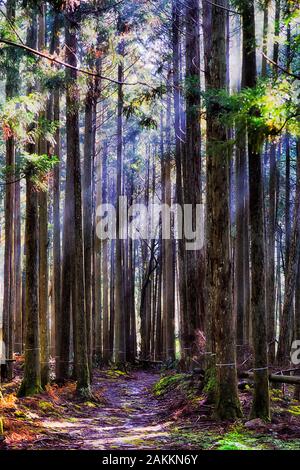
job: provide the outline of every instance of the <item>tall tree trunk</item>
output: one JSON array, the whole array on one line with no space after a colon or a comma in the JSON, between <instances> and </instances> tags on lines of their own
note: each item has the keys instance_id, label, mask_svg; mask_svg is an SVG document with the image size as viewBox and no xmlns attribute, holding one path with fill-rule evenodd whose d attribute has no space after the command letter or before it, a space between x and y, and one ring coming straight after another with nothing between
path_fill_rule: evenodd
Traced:
<instances>
[{"instance_id":1,"label":"tall tree trunk","mask_svg":"<svg viewBox=\"0 0 300 470\"><path fill-rule=\"evenodd\" d=\"M25 227L25 244L24 248L25 254L25 350L24 376L20 388L18 392L18 396L30 396L35 394L41 392L41 374L40 351L39 322L38 289L38 282L39 278L38 271L39 266L38 257L38 194L32 181L32 177L35 169L28 163L26 181L26 204ZM27 45L33 48L37 48L37 19L35 14L31 20L27 38ZM28 153L35 153L36 149L34 144L29 144L27 149ZM28 87L28 95L32 92L31 87Z\"/></svg>"},{"instance_id":2,"label":"tall tree trunk","mask_svg":"<svg viewBox=\"0 0 300 470\"><path fill-rule=\"evenodd\" d=\"M163 269L164 267L163 275L164 295L163 310L165 343L165 361L175 361L175 294L174 290L175 284L175 270L173 246L173 215L169 214L171 218L170 223L170 233L168 238L162 240L163 244ZM171 121L171 95L169 91L167 98L166 134L166 152L162 155L164 168L163 174L164 176L164 204L170 209L172 202L171 162Z\"/></svg>"},{"instance_id":3,"label":"tall tree trunk","mask_svg":"<svg viewBox=\"0 0 300 470\"><path fill-rule=\"evenodd\" d=\"M54 166L53 183L53 281L54 314L55 328L55 345L56 367L56 378L59 374L60 341L59 340L62 324L61 299L61 240L60 217L60 163ZM60 90L56 88L53 92L53 119L57 124L57 128L55 134L55 143L53 151L55 156L60 160ZM56 12L54 19L52 40L51 49L51 53L59 54L59 37L60 23L59 16Z\"/></svg>"},{"instance_id":4,"label":"tall tree trunk","mask_svg":"<svg viewBox=\"0 0 300 470\"><path fill-rule=\"evenodd\" d=\"M26 315L25 357L24 377L17 396L30 396L35 394L41 392L41 374L40 353L39 330L38 288L38 217L37 194L36 189L31 180L30 169L28 169L29 176L26 179L26 222L25 233L26 255Z\"/></svg>"},{"instance_id":5,"label":"tall tree trunk","mask_svg":"<svg viewBox=\"0 0 300 470\"><path fill-rule=\"evenodd\" d=\"M268 331L267 335L268 339L269 362L273 365L275 358L275 345L276 341L275 334L275 243L276 221L276 189L277 185L276 182L277 176L276 153L276 144L272 142L270 150L270 167L269 190L269 210L268 239L267 251L268 255L267 272L267 296L266 300L267 312L267 320Z\"/></svg>"},{"instance_id":6,"label":"tall tree trunk","mask_svg":"<svg viewBox=\"0 0 300 470\"><path fill-rule=\"evenodd\" d=\"M47 189L44 189L39 192L38 198L39 216L39 308L40 330L41 364L41 382L43 389L49 382L49 339L48 294L48 198ZM38 48L41 52L45 47L46 32L45 34L45 4L43 3L40 8L40 13L38 17ZM47 143L45 139L41 137L38 144L38 151L40 155L47 155ZM47 115L43 111L40 116L43 120Z\"/></svg>"},{"instance_id":7,"label":"tall tree trunk","mask_svg":"<svg viewBox=\"0 0 300 470\"><path fill-rule=\"evenodd\" d=\"M20 182L15 183L15 220L14 243L15 276L15 316L14 314L15 322L15 351L22 355L23 349L23 342L22 325L23 321L22 314L22 301L21 297L22 289L22 274L21 251L21 205Z\"/></svg>"},{"instance_id":8,"label":"tall tree trunk","mask_svg":"<svg viewBox=\"0 0 300 470\"><path fill-rule=\"evenodd\" d=\"M251 304L252 326L254 353L254 380L255 384L253 405L252 410L252 416L268 419L270 415L269 398L268 366L266 316L265 305L265 293L262 287L265 283L265 271L264 232L263 209L263 183L261 155L256 149L251 136L248 140L249 168L249 195L250 197L249 206L251 234ZM253 0L241 3L241 10L243 26L243 70L242 87L253 88L256 86L256 49L255 26L254 4Z\"/></svg>"},{"instance_id":9,"label":"tall tree trunk","mask_svg":"<svg viewBox=\"0 0 300 470\"><path fill-rule=\"evenodd\" d=\"M269 189L269 214L268 237L268 244L267 281L267 295L266 299L267 313L268 337L268 343L269 363L273 364L275 360L276 335L275 326L277 324L275 316L276 306L275 272L275 239L277 219L277 210L279 193L278 188L279 183L278 172L276 157L277 146L275 142L271 144L270 153L270 166ZM279 49L278 38L280 31L280 26L279 22L280 18L280 0L275 0L275 16L274 35L273 60L277 65ZM278 70L275 66L273 70Z\"/></svg>"},{"instance_id":10,"label":"tall tree trunk","mask_svg":"<svg viewBox=\"0 0 300 470\"><path fill-rule=\"evenodd\" d=\"M66 73L68 82L66 98L66 115L67 155L70 166L67 171L71 172L73 176L73 186L71 196L73 199L74 209L74 252L77 255L73 258L74 266L74 296L72 301L73 311L73 330L75 349L75 367L77 383L77 394L83 397L90 397L90 377L88 361L86 320L84 280L84 265L82 219L81 171L80 159L79 136L79 113L77 99L78 94L77 81L77 71L68 69ZM76 68L77 65L77 48L76 21L73 20L73 14L70 10L65 20L66 48L66 58L68 63Z\"/></svg>"},{"instance_id":11,"label":"tall tree trunk","mask_svg":"<svg viewBox=\"0 0 300 470\"><path fill-rule=\"evenodd\" d=\"M13 376L13 362L12 362L14 351L14 325L16 286L15 283L15 255L14 251L16 238L14 221L15 201L15 191L14 176L13 172L15 163L15 140L13 136L9 136L5 142L6 166L11 169L6 179L5 194L5 236L4 259L4 278L3 313L3 340L6 347L6 357L9 361L6 367L6 378L11 380ZM17 95L18 85L17 79L18 75L18 63L16 60L15 51L11 49L7 52L7 58L8 62L5 92L7 101ZM8 0L7 5L7 21L14 25L15 19L16 4L15 0Z\"/></svg>"},{"instance_id":12,"label":"tall tree trunk","mask_svg":"<svg viewBox=\"0 0 300 470\"><path fill-rule=\"evenodd\" d=\"M174 0L172 1L172 36L173 58L173 85L174 107L175 152L176 176L176 203L182 207L183 201L183 182L182 177L183 155L183 148L184 136L182 131L181 114L180 70L180 9L180 5ZM185 359L188 346L185 338L189 337L188 329L189 329L186 315L187 309L187 289L185 263L184 240L179 238L178 243L178 263L179 281L178 285L179 293L179 306L181 323L180 332L181 355Z\"/></svg>"},{"instance_id":13,"label":"tall tree trunk","mask_svg":"<svg viewBox=\"0 0 300 470\"><path fill-rule=\"evenodd\" d=\"M124 313L124 303L123 299L124 291L123 266L122 251L123 241L121 238L121 231L122 229L119 211L120 207L120 198L122 194L123 151L123 109L124 95L122 82L124 81L124 67L122 61L118 65L118 106L117 129L117 185L116 189L117 201L117 214L116 227L117 231L116 248L116 259L115 274L116 278L115 285L115 341L114 354L116 363L124 363L126 359L125 348L125 336ZM120 39L119 46L119 54L124 57L124 47L125 49L124 39ZM123 21L119 16L118 23L118 32L122 35L123 25Z\"/></svg>"},{"instance_id":14,"label":"tall tree trunk","mask_svg":"<svg viewBox=\"0 0 300 470\"><path fill-rule=\"evenodd\" d=\"M225 125L220 122L218 103L214 102L207 103L207 198L210 202L208 206L208 241L207 252L209 276L208 290L210 314L213 319L215 332L217 377L216 404L216 414L221 419L233 419L242 415L238 397L232 303L231 295L232 289L232 276L230 242L229 183L229 155L227 143L227 134ZM224 9L212 5L211 10L211 25L205 27L211 28L211 50L206 43L206 59L210 58L206 63L206 82L207 90L226 90L226 15ZM219 1L219 5L225 7L225 0ZM206 30L205 39L208 35Z\"/></svg>"},{"instance_id":15,"label":"tall tree trunk","mask_svg":"<svg viewBox=\"0 0 300 470\"><path fill-rule=\"evenodd\" d=\"M297 169L296 190L294 216L294 223L291 238L290 251L286 271L285 290L281 324L277 354L277 361L278 365L284 365L289 362L291 346L291 332L293 329L293 302L297 276L298 264L300 249L300 149L298 143L297 148Z\"/></svg>"},{"instance_id":16,"label":"tall tree trunk","mask_svg":"<svg viewBox=\"0 0 300 470\"><path fill-rule=\"evenodd\" d=\"M238 137L238 142L236 152L236 235L235 258L236 295L236 320L237 344L239 348L245 343L245 325L246 321L245 314L245 284L244 271L245 267L244 248L245 204L245 178L246 180L244 160L246 158L244 133L243 132ZM237 133L241 132L238 128Z\"/></svg>"},{"instance_id":17,"label":"tall tree trunk","mask_svg":"<svg viewBox=\"0 0 300 470\"><path fill-rule=\"evenodd\" d=\"M202 199L201 190L201 135L200 120L201 116L200 57L200 5L198 0L188 0L186 3L186 11L185 15L186 25L186 78L186 112L185 161L183 167L184 195L184 203L192 205L193 210L192 225L193 230L196 230L196 205L201 203ZM196 333L197 329L204 330L204 263L202 253L198 250L185 251L186 287L188 293L186 298L187 304L184 314L187 327L187 336L184 340L184 351L187 356L192 357L197 349L196 340Z\"/></svg>"},{"instance_id":18,"label":"tall tree trunk","mask_svg":"<svg viewBox=\"0 0 300 470\"><path fill-rule=\"evenodd\" d=\"M111 354L109 342L109 275L108 271L109 263L109 244L108 240L102 240L102 266L103 288L103 361L106 365L111 358ZM108 148L107 141L104 141L103 146L102 169L102 204L106 204L108 201L108 194L107 189L108 181L107 166L108 152Z\"/></svg>"},{"instance_id":19,"label":"tall tree trunk","mask_svg":"<svg viewBox=\"0 0 300 470\"><path fill-rule=\"evenodd\" d=\"M92 176L93 150L94 146L93 141L94 134L93 129L94 118L93 120L94 98L94 79L90 78L88 84L88 89L85 102L85 127L84 150L83 181L83 224L84 246L84 263L85 285L85 301L86 315L87 337L87 343L90 373L92 368L92 229ZM92 61L89 61L89 67L92 68Z\"/></svg>"}]
</instances>

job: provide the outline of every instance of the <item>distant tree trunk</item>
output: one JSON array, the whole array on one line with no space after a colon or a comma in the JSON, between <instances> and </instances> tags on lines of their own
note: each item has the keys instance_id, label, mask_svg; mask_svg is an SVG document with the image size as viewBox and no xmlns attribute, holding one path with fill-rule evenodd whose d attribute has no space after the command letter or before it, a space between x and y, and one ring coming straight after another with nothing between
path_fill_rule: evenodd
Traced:
<instances>
[{"instance_id":1,"label":"distant tree trunk","mask_svg":"<svg viewBox=\"0 0 300 470\"><path fill-rule=\"evenodd\" d=\"M53 183L53 285L54 307L55 331L55 345L56 367L56 376L59 377L60 337L62 321L61 302L61 241L60 218L60 163L54 166ZM54 154L59 160L60 156L60 89L53 90L53 119L58 125L55 134L55 139ZM53 27L53 31L51 49L51 53L59 53L59 32L60 26L59 15L55 14Z\"/></svg>"},{"instance_id":2,"label":"distant tree trunk","mask_svg":"<svg viewBox=\"0 0 300 470\"><path fill-rule=\"evenodd\" d=\"M160 249L159 254L159 261L157 274L158 276L158 281L157 304L156 323L155 338L155 360L163 360L162 341L162 254Z\"/></svg>"},{"instance_id":3,"label":"distant tree trunk","mask_svg":"<svg viewBox=\"0 0 300 470\"><path fill-rule=\"evenodd\" d=\"M290 243L291 235L291 205L290 201L291 195L290 181L291 175L291 163L290 146L289 135L287 134L285 138L286 149L285 162L286 167L285 168L285 265L287 270L289 262Z\"/></svg>"},{"instance_id":4,"label":"distant tree trunk","mask_svg":"<svg viewBox=\"0 0 300 470\"><path fill-rule=\"evenodd\" d=\"M164 296L163 310L164 328L165 360L168 361L175 361L175 294L174 290L175 284L175 270L173 246L173 215L171 214L169 238L162 240L164 248L163 251L164 256L163 261L163 265L164 269L163 274ZM164 175L164 204L169 208L171 207L172 199L171 161L171 131L170 127L171 111L171 95L169 91L167 98L166 134L166 152L162 155L164 168L163 177Z\"/></svg>"},{"instance_id":5,"label":"distant tree trunk","mask_svg":"<svg viewBox=\"0 0 300 470\"><path fill-rule=\"evenodd\" d=\"M94 106L94 79L90 77L88 84L88 88L85 101L85 127L84 150L83 181L83 224L84 246L84 262L85 284L85 301L86 315L87 337L87 343L90 373L92 369L92 174L94 147L93 139L94 137L94 118L93 114ZM89 63L89 68L92 68L93 63L92 59L88 61ZM100 311L96 313L99 315Z\"/></svg>"},{"instance_id":6,"label":"distant tree trunk","mask_svg":"<svg viewBox=\"0 0 300 470\"><path fill-rule=\"evenodd\" d=\"M109 240L102 240L102 267L103 289L103 361L106 365L111 358L111 354L109 342L109 275L108 271L109 263ZM108 181L107 166L108 152L108 148L107 141L104 141L103 145L102 168L102 203L104 204L108 202L108 194L107 189Z\"/></svg>"},{"instance_id":7,"label":"distant tree trunk","mask_svg":"<svg viewBox=\"0 0 300 470\"><path fill-rule=\"evenodd\" d=\"M300 336L300 256L298 259L297 278L296 277L295 297L295 333L294 338L299 340ZM300 386L297 386L295 389L294 397L296 400L300 400ZM300 141L298 138L297 146L298 150L298 155L300 155Z\"/></svg>"},{"instance_id":8,"label":"distant tree trunk","mask_svg":"<svg viewBox=\"0 0 300 470\"><path fill-rule=\"evenodd\" d=\"M236 235L235 258L236 296L236 321L237 341L238 347L242 346L245 341L245 325L246 321L245 314L245 285L244 268L245 270L244 245L245 207L245 182L246 176L244 172L245 168L244 160L246 157L246 152L244 135L240 135L238 138L238 143L236 151ZM242 131L237 130L238 133Z\"/></svg>"},{"instance_id":9,"label":"distant tree trunk","mask_svg":"<svg viewBox=\"0 0 300 470\"><path fill-rule=\"evenodd\" d=\"M232 303L231 297L232 287L231 253L230 246L229 180L229 154L227 144L227 134L225 125L220 122L219 114L220 110L216 101L207 104L207 198L210 202L208 206L208 238L207 253L209 277L208 291L210 314L213 320L216 349L217 382L216 397L216 414L221 419L233 419L242 415L238 397ZM206 43L206 58L210 58L206 63L206 84L208 90L226 89L226 42L225 38L226 26L226 15L224 9L212 5L211 10L211 25L205 24L205 38L208 39L208 29L211 29L211 50ZM225 6L224 0L219 0L218 5Z\"/></svg>"},{"instance_id":10,"label":"distant tree trunk","mask_svg":"<svg viewBox=\"0 0 300 470\"><path fill-rule=\"evenodd\" d=\"M270 150L270 166L269 189L269 214L268 237L268 243L267 282L267 292L266 303L267 309L268 341L269 363L273 364L275 360L276 335L275 326L277 324L275 316L276 308L275 269L275 240L277 217L277 210L279 193L278 188L279 185L278 170L276 158L276 153L277 147L276 143L272 143ZM273 56L273 61L277 64L279 49L278 38L280 30L279 19L280 21L280 0L275 0L275 16ZM273 70L278 70L275 66Z\"/></svg>"},{"instance_id":11,"label":"distant tree trunk","mask_svg":"<svg viewBox=\"0 0 300 470\"><path fill-rule=\"evenodd\" d=\"M22 291L22 274L21 251L21 214L20 181L15 184L15 221L14 244L15 272L15 351L22 355L23 349L23 342L22 325L23 321L22 314L22 301L21 297Z\"/></svg>"},{"instance_id":12,"label":"distant tree trunk","mask_svg":"<svg viewBox=\"0 0 300 470\"><path fill-rule=\"evenodd\" d=\"M136 322L135 299L135 262L136 258L135 253L135 242L131 239L129 240L130 262L129 268L131 279L131 295L130 304L131 308L130 310L131 318L130 323L131 321L131 356L134 361L137 355L137 338L136 340L137 332Z\"/></svg>"},{"instance_id":13,"label":"distant tree trunk","mask_svg":"<svg viewBox=\"0 0 300 470\"><path fill-rule=\"evenodd\" d=\"M100 361L101 357L104 361L105 350L104 352L104 344L102 352L102 341L101 308L102 308L101 301L101 274L104 282L105 276L103 271L101 272L105 258L104 251L104 243L106 242L100 240L95 231L94 238L94 301L95 331L94 333L95 337L95 357L96 361ZM102 159L102 165L104 164L105 154L106 151L104 146L102 155L102 149L98 149L95 166L96 180L96 193L95 197L96 201L96 209L103 202L102 193L105 184L103 180L103 166L101 167L101 157ZM105 302L105 296L109 294L105 291L105 284L103 284L103 302ZM108 266L106 265L105 269L107 270ZM103 335L104 333L104 325L103 327ZM103 312L104 310L104 303L103 305ZM101 251L103 246L103 252Z\"/></svg>"},{"instance_id":14,"label":"distant tree trunk","mask_svg":"<svg viewBox=\"0 0 300 470\"><path fill-rule=\"evenodd\" d=\"M124 69L123 64L121 61L118 65L118 79L119 83L118 88L118 105L117 128L117 185L116 189L117 201L117 213L116 228L117 232L116 247L116 258L115 275L116 279L115 284L115 344L114 348L115 354L115 359L116 363L124 363L126 359L125 348L125 336L124 313L124 295L123 262L122 255L123 249L123 241L120 237L120 233L122 229L119 215L120 197L122 194L122 182L123 160L123 110L124 94L122 82L124 81ZM124 57L124 40L120 38L119 47L119 54ZM118 31L121 35L124 26L121 17L118 20Z\"/></svg>"},{"instance_id":15,"label":"distant tree trunk","mask_svg":"<svg viewBox=\"0 0 300 470\"><path fill-rule=\"evenodd\" d=\"M114 303L115 287L115 242L113 239L110 244L110 316L109 329L110 329L109 333L110 361L113 357L114 345L115 337L114 339L115 323L115 305Z\"/></svg>"},{"instance_id":16,"label":"distant tree trunk","mask_svg":"<svg viewBox=\"0 0 300 470\"><path fill-rule=\"evenodd\" d=\"M73 182L72 195L74 207L74 253L77 255L73 258L74 268L74 297L72 301L73 311L73 330L75 349L75 367L77 383L77 392L79 396L86 397L90 397L90 378L88 360L86 320L84 281L84 265L82 219L81 176L79 137L79 113L77 99L78 88L77 87L77 74L75 70L68 69L66 73L68 81L66 100L66 116L67 154L70 165L69 171L73 173ZM73 14L69 10L68 15L65 19L66 47L66 56L67 62L75 67L77 66L77 60L76 56L77 50L76 22L72 18Z\"/></svg>"},{"instance_id":17,"label":"distant tree trunk","mask_svg":"<svg viewBox=\"0 0 300 470\"><path fill-rule=\"evenodd\" d=\"M128 336L127 341L127 353L126 353L128 361L134 362L136 355L136 342L135 338L136 334L135 302L135 268L134 245L134 241L130 236L127 245L127 293L128 311L128 319L127 317L128 325L127 332ZM128 178L128 203L130 207L133 204L134 178L131 174ZM134 148L135 151L135 145Z\"/></svg>"},{"instance_id":18,"label":"distant tree trunk","mask_svg":"<svg viewBox=\"0 0 300 470\"><path fill-rule=\"evenodd\" d=\"M3 307L3 340L6 346L6 359L10 360L6 367L6 379L11 380L13 376L13 362L12 362L14 351L14 324L16 287L15 282L16 281L15 274L15 255L14 251L16 234L14 233L16 228L14 225L15 195L16 188L13 182L14 178L15 152L15 141L13 136L9 136L6 140L5 145L5 164L12 171L7 175L5 190L5 236L4 259L4 284ZM7 53L7 59L9 63L7 69L5 91L7 101L12 98L17 94L18 86L18 67L16 63L15 51L10 49ZM15 21L15 16L16 4L15 0L8 0L7 5L7 19L12 25Z\"/></svg>"},{"instance_id":19,"label":"distant tree trunk","mask_svg":"<svg viewBox=\"0 0 300 470\"><path fill-rule=\"evenodd\" d=\"M110 315L109 324L109 338L110 356L110 360L114 359L113 358L114 346L115 318L115 306L114 302L115 290L115 241L113 238L110 243L110 251L109 255L110 259L110 274L109 311ZM109 202L114 205L116 205L116 178L115 171L111 169L111 177L109 178L110 184L108 188L109 193Z\"/></svg>"},{"instance_id":20,"label":"distant tree trunk","mask_svg":"<svg viewBox=\"0 0 300 470\"><path fill-rule=\"evenodd\" d=\"M186 115L185 158L183 169L184 203L192 205L193 209L192 228L196 231L196 205L201 203L202 199L201 190L201 133L200 120L201 116L200 55L200 5L198 0L188 0L186 3L186 11L185 15L186 25L186 78ZM192 358L196 350L196 333L197 329L204 330L204 262L202 254L199 250L185 251L186 286L187 292L187 301L186 310L184 314L187 327L187 336L184 341L185 345L185 355Z\"/></svg>"},{"instance_id":21,"label":"distant tree trunk","mask_svg":"<svg viewBox=\"0 0 300 470\"><path fill-rule=\"evenodd\" d=\"M269 400L267 339L265 301L265 293L263 287L265 284L265 268L263 204L263 180L261 164L261 154L254 148L253 140L249 137L248 142L249 166L249 184L250 202L249 206L250 216L251 238L251 303L252 329L254 352L254 377L255 387L252 411L252 416L268 419L270 415ZM256 87L256 46L255 31L254 2L251 0L246 3L241 1L241 8L243 27L243 73L242 86L252 88Z\"/></svg>"},{"instance_id":22,"label":"distant tree trunk","mask_svg":"<svg viewBox=\"0 0 300 470\"><path fill-rule=\"evenodd\" d=\"M300 247L300 149L298 143L297 148L297 169L296 190L294 216L294 222L291 237L290 251L288 261L288 265L286 268L286 274L284 300L283 306L282 317L277 354L277 361L278 365L284 365L288 363L290 358L291 342L291 332L293 329L293 302L295 290L297 275Z\"/></svg>"},{"instance_id":23,"label":"distant tree trunk","mask_svg":"<svg viewBox=\"0 0 300 470\"><path fill-rule=\"evenodd\" d=\"M269 190L269 213L268 236L268 246L267 280L267 296L266 300L267 310L268 339L269 355L269 362L273 365L275 358L275 284L275 243L276 221L276 189L277 185L276 182L277 176L276 153L276 144L272 142L270 150L270 167Z\"/></svg>"},{"instance_id":24,"label":"distant tree trunk","mask_svg":"<svg viewBox=\"0 0 300 470\"><path fill-rule=\"evenodd\" d=\"M281 4L281 0L275 0L275 12L274 33L274 37L273 56L273 60L276 64L278 63L279 51L279 43L278 39L280 34L280 22ZM275 76L277 76L278 69L279 68L275 67L273 68Z\"/></svg>"},{"instance_id":25,"label":"distant tree trunk","mask_svg":"<svg viewBox=\"0 0 300 470\"><path fill-rule=\"evenodd\" d=\"M172 5L172 36L173 58L173 85L174 107L175 152L176 176L176 203L182 206L183 202L183 182L182 178L183 154L183 147L184 137L182 129L181 116L181 103L180 80L180 17L181 13L179 3L173 0ZM178 287L179 291L180 329L181 356L185 358L188 346L186 339L189 335L188 331L189 327L186 317L187 307L187 290L185 264L185 253L184 240L179 238L178 243L178 269L179 277Z\"/></svg>"},{"instance_id":26,"label":"distant tree trunk","mask_svg":"<svg viewBox=\"0 0 300 470\"><path fill-rule=\"evenodd\" d=\"M268 42L269 22L269 10L270 0L264 0L263 13L264 13L263 24L263 51L264 55L267 55L268 51ZM267 75L267 61L265 57L266 56L262 56L262 67L261 74L264 79Z\"/></svg>"},{"instance_id":27,"label":"distant tree trunk","mask_svg":"<svg viewBox=\"0 0 300 470\"><path fill-rule=\"evenodd\" d=\"M22 303L21 295L22 291L22 273L21 250L21 187L20 182L16 182L14 189L14 195L15 199L14 208L14 262L15 276L14 283L15 291L14 289L15 303L14 301L15 310L14 315L15 323L14 327L15 331L15 351L21 354L23 350L24 343L23 332ZM15 18L15 8L16 2L13 0L10 7L9 2L7 2L7 16L10 20L12 25L14 24ZM11 85L16 87L14 92L17 93L18 87L16 81L18 77L18 61L15 65L15 70L13 80Z\"/></svg>"},{"instance_id":28,"label":"distant tree trunk","mask_svg":"<svg viewBox=\"0 0 300 470\"><path fill-rule=\"evenodd\" d=\"M93 209L94 218L93 223L93 236L92 257L93 261L92 292L92 307L93 327L94 357L98 364L102 361L103 357L102 325L101 302L102 285L101 282L101 265L102 261L101 242L97 235L95 221L97 208L102 201L102 188L103 186L101 174L101 165L100 161L102 156L101 139L101 135L103 115L103 111L100 105L98 107L102 92L102 83L100 79L95 80L93 106L93 134L92 139L93 143L92 186L93 197L92 198L94 206ZM101 75L102 61L101 56L95 58L95 67L97 72ZM97 40L99 51L101 47L101 37L99 33ZM106 294L103 290L103 296Z\"/></svg>"},{"instance_id":29,"label":"distant tree trunk","mask_svg":"<svg viewBox=\"0 0 300 470\"><path fill-rule=\"evenodd\" d=\"M147 241L142 239L141 241L142 245L141 252L142 256L143 276L140 299L140 310L141 332L141 355L143 359L150 359L151 317L151 311L149 303L151 295L151 277L154 258L154 244L152 240L150 245L148 245ZM144 203L147 208L149 207L150 177L150 145L148 145L146 151L146 166L147 164L145 190ZM162 187L164 187L164 180L162 175Z\"/></svg>"}]
</instances>

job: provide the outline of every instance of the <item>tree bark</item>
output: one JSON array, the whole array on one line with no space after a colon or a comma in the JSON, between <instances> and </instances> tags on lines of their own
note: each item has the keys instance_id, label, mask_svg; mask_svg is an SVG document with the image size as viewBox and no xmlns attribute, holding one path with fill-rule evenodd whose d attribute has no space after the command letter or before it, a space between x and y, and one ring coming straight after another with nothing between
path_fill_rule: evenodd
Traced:
<instances>
[{"instance_id":1,"label":"tree bark","mask_svg":"<svg viewBox=\"0 0 300 470\"><path fill-rule=\"evenodd\" d=\"M249 170L249 193L250 199L249 204L251 243L251 308L255 371L255 385L253 405L251 413L253 417L258 417L269 420L270 414L268 372L267 335L265 302L265 296L264 289L261 287L265 285L265 266L263 206L263 180L262 171L261 154L255 147L253 136L249 135L248 140ZM243 26L243 68L242 87L253 88L256 86L256 50L254 4L253 0L241 3L241 10Z\"/></svg>"},{"instance_id":2,"label":"tree bark","mask_svg":"<svg viewBox=\"0 0 300 470\"><path fill-rule=\"evenodd\" d=\"M192 220L193 230L196 230L196 206L202 202L201 173L201 101L200 70L200 5L198 0L187 0L186 5L185 19L186 21L186 75L185 79L186 83L186 115L185 158L183 168L184 204L191 204L193 209L193 216ZM202 254L199 250L185 251L186 287L187 291L186 302L186 310L184 313L187 328L186 337L184 341L185 356L192 357L197 349L196 340L196 333L198 329L204 330L204 262Z\"/></svg>"},{"instance_id":3,"label":"tree bark","mask_svg":"<svg viewBox=\"0 0 300 470\"><path fill-rule=\"evenodd\" d=\"M119 83L118 88L118 106L117 129L117 185L116 189L117 199L117 214L116 227L117 231L116 248L116 259L115 274L116 278L115 285L115 339L114 354L116 363L122 364L126 361L125 346L124 304L123 298L124 294L123 263L122 250L123 241L120 237L122 228L119 214L120 202L120 198L122 194L123 151L123 111L124 93L122 83L124 79L124 67L122 61L118 65L118 79ZM119 46L119 54L124 57L124 47L125 49L124 39L120 39ZM124 25L122 20L119 16L118 32L121 34Z\"/></svg>"},{"instance_id":4,"label":"tree bark","mask_svg":"<svg viewBox=\"0 0 300 470\"><path fill-rule=\"evenodd\" d=\"M216 415L221 419L234 419L242 415L238 397L232 302L231 296L232 288L232 275L230 241L229 186L229 157L226 128L219 118L220 109L217 101L207 102L207 197L209 201L207 217L208 221L208 230L207 253L209 277L208 291L210 315L213 320L216 351L217 384L216 391ZM211 10L211 25L206 26L211 29L211 49L206 43L206 84L207 90L226 90L226 18L224 9L212 5ZM225 6L225 1L219 1L220 6ZM204 36L208 39L208 30Z\"/></svg>"},{"instance_id":5,"label":"tree bark","mask_svg":"<svg viewBox=\"0 0 300 470\"><path fill-rule=\"evenodd\" d=\"M73 330L75 349L75 355L74 359L77 384L77 391L78 395L85 398L90 396L90 377L88 361L87 336L84 281L84 266L82 216L81 173L79 139L79 113L77 99L78 94L77 81L77 72L69 69L66 73L68 82L66 100L66 117L67 153L68 160L70 165L69 170L73 176L73 186L71 196L73 199L74 209L74 253L76 253L74 260L74 297L72 301L73 311ZM66 55L68 63L76 67L77 63L76 53L77 49L76 23L72 18L74 13L69 11L65 21L66 47Z\"/></svg>"}]
</instances>

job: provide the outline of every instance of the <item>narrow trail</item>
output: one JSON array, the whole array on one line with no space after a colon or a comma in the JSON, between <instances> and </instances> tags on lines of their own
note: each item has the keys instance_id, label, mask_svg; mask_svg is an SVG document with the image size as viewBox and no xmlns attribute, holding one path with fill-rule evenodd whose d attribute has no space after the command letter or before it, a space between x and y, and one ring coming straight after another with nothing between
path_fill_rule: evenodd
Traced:
<instances>
[{"instance_id":1,"label":"narrow trail","mask_svg":"<svg viewBox=\"0 0 300 470\"><path fill-rule=\"evenodd\" d=\"M163 404L151 394L151 388L158 378L157 373L135 372L128 376L113 378L97 379L98 383L94 384L96 389L100 387L101 393L106 403L92 410L91 416L76 418L75 422L61 420L46 422L47 428L52 428L53 432L64 436L63 443L59 443L59 448L100 450L121 449L175 449L180 447L171 431L171 422L162 419Z\"/></svg>"}]
</instances>

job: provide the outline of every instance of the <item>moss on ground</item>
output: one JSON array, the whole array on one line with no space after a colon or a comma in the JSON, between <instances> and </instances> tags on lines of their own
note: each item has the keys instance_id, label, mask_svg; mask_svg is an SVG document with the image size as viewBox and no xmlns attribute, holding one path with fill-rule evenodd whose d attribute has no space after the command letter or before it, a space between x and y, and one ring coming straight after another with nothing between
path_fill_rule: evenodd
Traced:
<instances>
[{"instance_id":1,"label":"moss on ground","mask_svg":"<svg viewBox=\"0 0 300 470\"><path fill-rule=\"evenodd\" d=\"M195 449L204 450L228 450L232 451L255 450L300 450L300 439L288 440L278 438L271 435L259 434L244 429L242 425L238 425L231 428L223 434L218 434L212 431L206 430L195 430L187 431L176 428L173 429L174 436L181 445L188 445Z\"/></svg>"}]
</instances>

